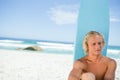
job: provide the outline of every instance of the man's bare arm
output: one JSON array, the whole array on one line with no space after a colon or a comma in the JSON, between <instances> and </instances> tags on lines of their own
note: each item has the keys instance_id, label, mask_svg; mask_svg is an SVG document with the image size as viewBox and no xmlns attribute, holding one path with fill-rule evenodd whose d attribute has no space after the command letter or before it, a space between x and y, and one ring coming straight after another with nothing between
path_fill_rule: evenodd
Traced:
<instances>
[{"instance_id":1,"label":"man's bare arm","mask_svg":"<svg viewBox=\"0 0 120 80\"><path fill-rule=\"evenodd\" d=\"M116 61L115 60L111 60L108 65L108 68L104 78L104 80L115 80L115 75L116 65Z\"/></svg>"},{"instance_id":2,"label":"man's bare arm","mask_svg":"<svg viewBox=\"0 0 120 80\"><path fill-rule=\"evenodd\" d=\"M80 78L84 68L85 68L83 64L84 63L79 62L81 61L76 61L73 66L73 68L69 75L68 80L80 80Z\"/></svg>"}]
</instances>

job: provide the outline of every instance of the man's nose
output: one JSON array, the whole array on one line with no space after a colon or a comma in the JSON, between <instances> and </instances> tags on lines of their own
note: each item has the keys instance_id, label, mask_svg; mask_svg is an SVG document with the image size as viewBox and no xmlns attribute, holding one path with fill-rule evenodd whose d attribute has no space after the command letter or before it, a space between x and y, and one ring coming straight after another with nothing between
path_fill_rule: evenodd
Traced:
<instances>
[{"instance_id":1,"label":"man's nose","mask_svg":"<svg viewBox=\"0 0 120 80\"><path fill-rule=\"evenodd\" d=\"M101 45L100 44L96 44L96 49L99 49L97 50L101 49Z\"/></svg>"}]
</instances>

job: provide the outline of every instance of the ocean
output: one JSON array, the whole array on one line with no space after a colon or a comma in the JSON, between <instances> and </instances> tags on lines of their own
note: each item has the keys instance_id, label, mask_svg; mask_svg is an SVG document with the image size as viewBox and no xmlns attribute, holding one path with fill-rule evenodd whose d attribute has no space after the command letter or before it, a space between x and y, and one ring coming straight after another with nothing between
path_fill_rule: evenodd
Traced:
<instances>
[{"instance_id":1,"label":"ocean","mask_svg":"<svg viewBox=\"0 0 120 80\"><path fill-rule=\"evenodd\" d=\"M44 50L40 51L37 52L41 53L45 53L43 52L50 54L48 53L66 54L73 54L74 50L73 52L74 48L74 43L66 42L49 41L41 40L37 40L23 39L8 38L0 38L0 49L16 50L18 50L20 47L21 49L24 48L31 46L38 46L42 48ZM114 58L120 58L120 46L108 46L107 55L108 56ZM23 51L27 51L29 50L25 50Z\"/></svg>"},{"instance_id":2,"label":"ocean","mask_svg":"<svg viewBox=\"0 0 120 80\"><path fill-rule=\"evenodd\" d=\"M0 38L0 49L16 50L18 50L20 47L21 49L31 46L38 46L42 48L44 50L40 51L37 52L41 53L45 53L43 52L47 53L51 53L64 54L73 54L73 43L64 42L50 41L39 40L21 39L7 38ZM27 51L29 50L25 50L23 51Z\"/></svg>"}]
</instances>

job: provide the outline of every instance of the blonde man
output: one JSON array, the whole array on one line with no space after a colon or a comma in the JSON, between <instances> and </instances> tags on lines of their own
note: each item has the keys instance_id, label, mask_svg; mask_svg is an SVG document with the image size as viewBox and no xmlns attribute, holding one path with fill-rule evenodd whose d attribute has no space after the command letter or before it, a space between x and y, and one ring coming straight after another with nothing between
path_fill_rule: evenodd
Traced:
<instances>
[{"instance_id":1,"label":"blonde man","mask_svg":"<svg viewBox=\"0 0 120 80\"><path fill-rule=\"evenodd\" d=\"M74 62L73 67L73 68L70 73L68 79L69 80L115 80L115 75L116 65L116 61L110 58L106 57L102 55L102 50L105 44L105 41L103 35L98 32L94 31L91 31L87 33L83 41L83 48L86 53L87 53L86 56L82 57L84 58L78 59L78 60Z\"/></svg>"}]
</instances>

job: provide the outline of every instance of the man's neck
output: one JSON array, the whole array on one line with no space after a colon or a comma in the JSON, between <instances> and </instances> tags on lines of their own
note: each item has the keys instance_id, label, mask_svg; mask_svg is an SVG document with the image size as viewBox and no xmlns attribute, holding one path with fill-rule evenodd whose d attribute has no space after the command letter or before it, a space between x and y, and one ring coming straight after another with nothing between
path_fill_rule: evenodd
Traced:
<instances>
[{"instance_id":1,"label":"man's neck","mask_svg":"<svg viewBox=\"0 0 120 80\"><path fill-rule=\"evenodd\" d=\"M101 54L99 55L92 55L88 54L87 56L87 60L91 62L96 62L100 61L100 60L102 56Z\"/></svg>"}]
</instances>

